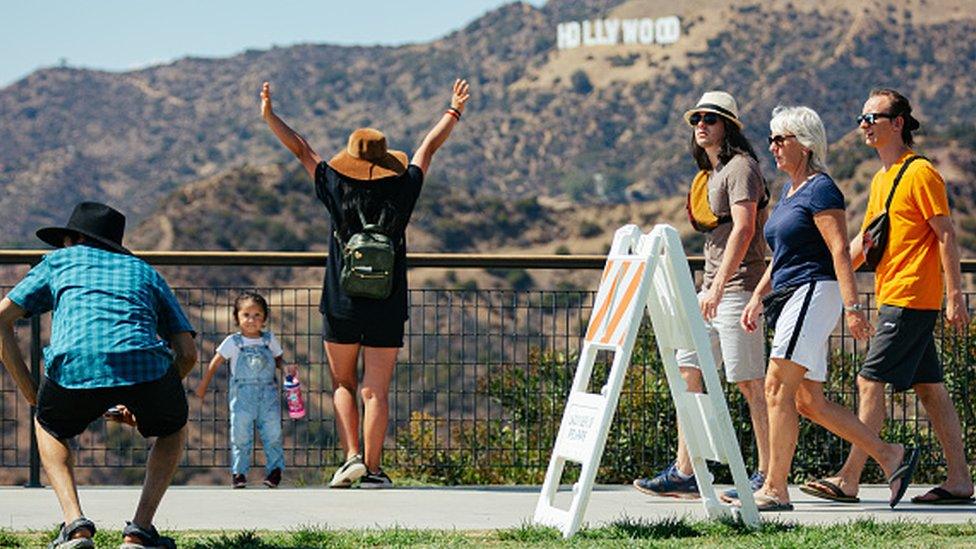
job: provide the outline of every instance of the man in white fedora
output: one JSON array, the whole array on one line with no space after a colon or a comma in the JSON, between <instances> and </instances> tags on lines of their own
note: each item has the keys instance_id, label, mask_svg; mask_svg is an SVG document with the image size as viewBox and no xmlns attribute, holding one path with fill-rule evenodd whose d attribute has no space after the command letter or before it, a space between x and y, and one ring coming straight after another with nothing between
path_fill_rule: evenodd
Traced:
<instances>
[{"instance_id":1,"label":"man in white fedora","mask_svg":"<svg viewBox=\"0 0 976 549\"><path fill-rule=\"evenodd\" d=\"M749 480L754 490L763 485L768 460L767 417L764 391L765 349L762 329L748 333L740 326L739 319L765 269L766 245L762 229L766 216L767 192L754 149L743 134L736 101L728 92L710 91L703 94L695 107L684 113L684 119L692 128L690 149L699 171L688 194L688 213L692 225L705 235L704 255L705 265L703 285L698 295L701 310L709 331L713 354L717 363L723 363L727 380L738 387L748 403L759 456L758 467ZM642 492L654 495L684 498L698 498L699 493L691 462L679 425L679 440L676 461L652 478L638 478L633 485ZM689 391L703 392L703 381L697 354L690 350L678 350L676 358ZM723 499L738 497L734 489L723 494Z\"/></svg>"}]
</instances>

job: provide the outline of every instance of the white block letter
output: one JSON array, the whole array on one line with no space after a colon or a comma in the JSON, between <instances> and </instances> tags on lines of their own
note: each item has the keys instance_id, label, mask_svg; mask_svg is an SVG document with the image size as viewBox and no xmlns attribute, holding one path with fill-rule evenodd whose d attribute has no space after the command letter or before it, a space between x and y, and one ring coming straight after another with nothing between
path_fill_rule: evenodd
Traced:
<instances>
[{"instance_id":1,"label":"white block letter","mask_svg":"<svg viewBox=\"0 0 976 549\"><path fill-rule=\"evenodd\" d=\"M635 19L628 19L622 21L623 33L623 40L624 44L635 44L638 40L638 33L639 21Z\"/></svg>"},{"instance_id":2,"label":"white block letter","mask_svg":"<svg viewBox=\"0 0 976 549\"><path fill-rule=\"evenodd\" d=\"M619 39L620 19L603 20L605 35L605 39L604 44L609 45L615 45L619 43Z\"/></svg>"},{"instance_id":3,"label":"white block letter","mask_svg":"<svg viewBox=\"0 0 976 549\"><path fill-rule=\"evenodd\" d=\"M639 29L639 40L641 44L648 45L654 43L654 21L649 18L644 18L640 20Z\"/></svg>"},{"instance_id":4,"label":"white block letter","mask_svg":"<svg viewBox=\"0 0 976 549\"><path fill-rule=\"evenodd\" d=\"M589 46L598 45L599 43L594 35L594 24L588 20L584 20L582 23L582 44L585 46Z\"/></svg>"},{"instance_id":5,"label":"white block letter","mask_svg":"<svg viewBox=\"0 0 976 549\"><path fill-rule=\"evenodd\" d=\"M559 49L570 49L580 47L580 26L578 22L567 22L561 24L557 27L558 33L558 39Z\"/></svg>"},{"instance_id":6,"label":"white block letter","mask_svg":"<svg viewBox=\"0 0 976 549\"><path fill-rule=\"evenodd\" d=\"M674 43L678 40L681 31L679 18L675 15L658 19L655 24L656 40L657 44L669 44Z\"/></svg>"}]
</instances>

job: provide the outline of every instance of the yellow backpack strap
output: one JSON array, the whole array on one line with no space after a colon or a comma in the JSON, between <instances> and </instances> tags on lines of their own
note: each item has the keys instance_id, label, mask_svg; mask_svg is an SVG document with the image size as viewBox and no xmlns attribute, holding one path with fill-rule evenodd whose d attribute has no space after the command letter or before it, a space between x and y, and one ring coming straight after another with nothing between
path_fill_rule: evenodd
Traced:
<instances>
[{"instance_id":1,"label":"yellow backpack strap","mask_svg":"<svg viewBox=\"0 0 976 549\"><path fill-rule=\"evenodd\" d=\"M714 214L708 201L708 189L707 185L711 172L704 170L700 170L693 180L687 196L686 209L690 222L695 230L701 232L710 232L722 222L726 222L731 219L728 215L726 220L721 219Z\"/></svg>"}]
</instances>

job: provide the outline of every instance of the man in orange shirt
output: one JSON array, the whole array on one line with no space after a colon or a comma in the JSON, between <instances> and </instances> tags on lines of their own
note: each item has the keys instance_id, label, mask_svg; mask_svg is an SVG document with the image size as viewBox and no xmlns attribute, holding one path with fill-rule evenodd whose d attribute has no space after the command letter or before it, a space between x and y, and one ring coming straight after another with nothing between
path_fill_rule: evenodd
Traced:
<instances>
[{"instance_id":1,"label":"man in orange shirt","mask_svg":"<svg viewBox=\"0 0 976 549\"><path fill-rule=\"evenodd\" d=\"M950 214L944 180L932 164L912 151L913 132L919 128L908 100L892 89L874 89L857 120L866 144L876 150L883 165L872 180L869 200L861 232L851 241L850 252L855 268L865 261L864 251L874 243L864 239L865 230L872 219L883 211L899 172L903 172L888 207L889 238L875 272L876 301L879 305L877 330L857 380L860 400L859 418L879 432L885 420L885 383L891 383L897 392L913 388L923 405L945 454L948 478L941 485L912 499L913 503L966 504L973 502L974 485L967 466L959 418L946 388L933 334L942 303L944 276L946 295L945 314L947 323L958 330L965 330L970 320L962 294L959 253ZM836 476L809 482L800 489L811 495L837 501L856 502L860 478L868 456L860 449L853 447L846 462Z\"/></svg>"}]
</instances>

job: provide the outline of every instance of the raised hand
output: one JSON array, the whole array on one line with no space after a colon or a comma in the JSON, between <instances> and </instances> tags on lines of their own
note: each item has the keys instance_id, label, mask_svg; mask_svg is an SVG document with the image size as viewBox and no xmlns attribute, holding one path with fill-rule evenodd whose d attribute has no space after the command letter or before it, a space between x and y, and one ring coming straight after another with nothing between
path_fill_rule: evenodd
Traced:
<instances>
[{"instance_id":1,"label":"raised hand","mask_svg":"<svg viewBox=\"0 0 976 549\"><path fill-rule=\"evenodd\" d=\"M273 113L271 94L269 82L264 82L262 88L260 95L261 99L261 114L264 119L268 119Z\"/></svg>"},{"instance_id":2,"label":"raised hand","mask_svg":"<svg viewBox=\"0 0 976 549\"><path fill-rule=\"evenodd\" d=\"M451 100L451 107L458 110L459 112L463 112L466 103L470 97L469 90L469 85L465 79L457 79L453 86L453 92Z\"/></svg>"}]
</instances>

